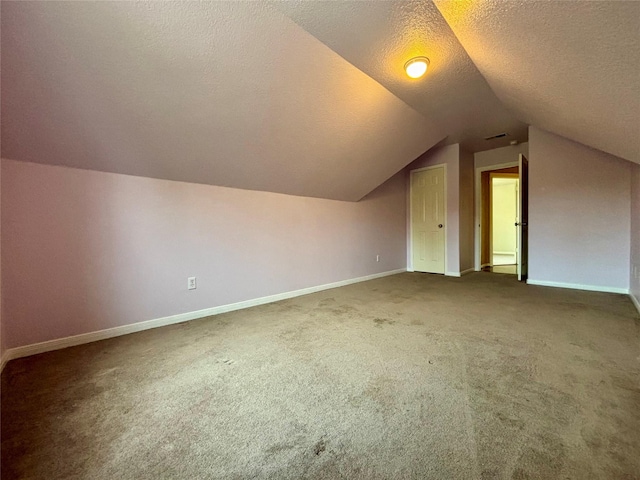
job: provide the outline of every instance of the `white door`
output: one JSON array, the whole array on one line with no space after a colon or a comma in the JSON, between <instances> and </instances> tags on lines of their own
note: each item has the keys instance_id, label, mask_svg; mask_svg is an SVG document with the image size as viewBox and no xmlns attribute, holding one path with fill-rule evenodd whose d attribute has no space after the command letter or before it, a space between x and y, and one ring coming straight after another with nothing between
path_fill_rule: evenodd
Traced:
<instances>
[{"instance_id":1,"label":"white door","mask_svg":"<svg viewBox=\"0 0 640 480\"><path fill-rule=\"evenodd\" d=\"M413 269L416 271L445 274L445 171L444 166L419 171L411 172L411 220Z\"/></svg>"}]
</instances>

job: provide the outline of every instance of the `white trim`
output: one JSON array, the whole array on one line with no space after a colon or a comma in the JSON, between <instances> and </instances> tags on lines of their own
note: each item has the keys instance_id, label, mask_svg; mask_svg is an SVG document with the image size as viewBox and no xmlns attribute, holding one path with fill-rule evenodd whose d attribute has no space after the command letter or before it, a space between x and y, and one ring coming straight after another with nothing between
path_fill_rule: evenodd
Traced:
<instances>
[{"instance_id":1,"label":"white trim","mask_svg":"<svg viewBox=\"0 0 640 480\"><path fill-rule=\"evenodd\" d=\"M121 326L43 342L28 345L9 349L4 354L2 360L2 366L10 360L92 342L183 322L266 304L339 287L405 272L404 268L331 283L258 298L196 311L179 314Z\"/></svg>"},{"instance_id":2,"label":"white trim","mask_svg":"<svg viewBox=\"0 0 640 480\"><path fill-rule=\"evenodd\" d=\"M494 250L493 255L500 255L511 256L515 256L516 254L516 252L509 252L499 251L495 251Z\"/></svg>"},{"instance_id":3,"label":"white trim","mask_svg":"<svg viewBox=\"0 0 640 480\"><path fill-rule=\"evenodd\" d=\"M634 305L638 311L639 314L640 312L640 301L638 298L637 299L633 293L629 293L629 295Z\"/></svg>"},{"instance_id":4,"label":"white trim","mask_svg":"<svg viewBox=\"0 0 640 480\"><path fill-rule=\"evenodd\" d=\"M474 250L475 262L475 266L476 270L481 270L481 227L481 211L482 206L481 197L481 173L487 171L497 170L505 168L509 168L519 166L519 161L511 162L475 168L475 218L474 216L475 223L474 227L475 233L475 246Z\"/></svg>"},{"instance_id":5,"label":"white trim","mask_svg":"<svg viewBox=\"0 0 640 480\"><path fill-rule=\"evenodd\" d=\"M444 276L459 277L466 275L470 273L475 272L475 269L473 268L469 268L471 269L467 269L460 272L446 272Z\"/></svg>"},{"instance_id":6,"label":"white trim","mask_svg":"<svg viewBox=\"0 0 640 480\"><path fill-rule=\"evenodd\" d=\"M429 166L423 167L416 169L410 170L410 174L421 172L438 168L443 167L446 169L447 164L445 163L439 163L441 164L436 164Z\"/></svg>"},{"instance_id":7,"label":"white trim","mask_svg":"<svg viewBox=\"0 0 640 480\"><path fill-rule=\"evenodd\" d=\"M560 282L544 281L528 279L526 284L534 285L581 290L601 292L610 293L625 294L629 294L629 289L627 288L612 287L588 285L564 283Z\"/></svg>"},{"instance_id":8,"label":"white trim","mask_svg":"<svg viewBox=\"0 0 640 480\"><path fill-rule=\"evenodd\" d=\"M449 226L449 222L447 206L447 195L448 191L447 186L448 179L447 172L447 163L442 163L436 165L414 169L409 172L409 242L407 270L413 272L413 245L412 241L413 237L412 208L412 174L419 172L439 168L443 168L444 196L444 206L443 204L445 221L444 242L444 260L445 266L444 271L444 275L450 275L447 272L448 264L447 233ZM436 272L425 272L428 273L438 273Z\"/></svg>"}]
</instances>

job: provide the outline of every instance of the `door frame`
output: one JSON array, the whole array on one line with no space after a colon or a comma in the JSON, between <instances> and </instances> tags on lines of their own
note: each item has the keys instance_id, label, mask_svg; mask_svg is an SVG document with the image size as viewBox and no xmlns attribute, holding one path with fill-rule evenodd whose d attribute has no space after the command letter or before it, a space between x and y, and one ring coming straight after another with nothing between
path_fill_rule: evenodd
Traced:
<instances>
[{"instance_id":1,"label":"door frame","mask_svg":"<svg viewBox=\"0 0 640 480\"><path fill-rule=\"evenodd\" d=\"M529 176L528 171L528 159L524 154L520 153L518 157L519 168L520 188L518 198L518 242L517 265L517 276L518 280L527 283L528 277L528 226L529 220L528 209L528 180Z\"/></svg>"},{"instance_id":2,"label":"door frame","mask_svg":"<svg viewBox=\"0 0 640 480\"><path fill-rule=\"evenodd\" d=\"M519 166L519 161L511 162L475 168L475 195L474 222L475 239L474 246L474 265L476 271L481 271L481 252L482 230L481 224L482 222L482 202L481 191L482 187L481 178L483 172Z\"/></svg>"},{"instance_id":3,"label":"door frame","mask_svg":"<svg viewBox=\"0 0 640 480\"><path fill-rule=\"evenodd\" d=\"M444 257L445 263L444 274L446 277L448 270L447 243L447 232L449 223L447 207L447 165L445 163L436 165L419 168L410 171L409 180L409 237L408 241L409 249L407 271L412 272L414 271L413 264L413 231L412 202L413 194L412 181L414 173L430 170L438 168L443 168L444 190L444 203L443 201L445 223L444 236Z\"/></svg>"}]
</instances>

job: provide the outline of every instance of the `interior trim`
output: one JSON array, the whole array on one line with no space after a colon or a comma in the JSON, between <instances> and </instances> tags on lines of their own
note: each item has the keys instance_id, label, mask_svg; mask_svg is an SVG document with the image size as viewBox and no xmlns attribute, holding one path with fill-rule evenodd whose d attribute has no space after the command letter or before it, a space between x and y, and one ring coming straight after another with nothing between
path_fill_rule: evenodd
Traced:
<instances>
[{"instance_id":1,"label":"interior trim","mask_svg":"<svg viewBox=\"0 0 640 480\"><path fill-rule=\"evenodd\" d=\"M306 288L214 307L130 324L67 337L37 343L9 349L4 352L0 372L8 361L19 358L79 345L151 329L202 318L261 305L348 285L405 272L406 268L398 269Z\"/></svg>"},{"instance_id":2,"label":"interior trim","mask_svg":"<svg viewBox=\"0 0 640 480\"><path fill-rule=\"evenodd\" d=\"M473 272L476 271L474 268L470 268L459 272L447 272L446 271L445 276L460 277Z\"/></svg>"},{"instance_id":3,"label":"interior trim","mask_svg":"<svg viewBox=\"0 0 640 480\"><path fill-rule=\"evenodd\" d=\"M637 310L640 315L640 299L637 298L633 293L629 293L630 298Z\"/></svg>"},{"instance_id":4,"label":"interior trim","mask_svg":"<svg viewBox=\"0 0 640 480\"><path fill-rule=\"evenodd\" d=\"M588 285L566 283L560 282L544 281L538 280L528 279L526 284L534 285L581 290L601 292L610 293L625 294L629 294L629 288L624 288L612 287Z\"/></svg>"}]
</instances>

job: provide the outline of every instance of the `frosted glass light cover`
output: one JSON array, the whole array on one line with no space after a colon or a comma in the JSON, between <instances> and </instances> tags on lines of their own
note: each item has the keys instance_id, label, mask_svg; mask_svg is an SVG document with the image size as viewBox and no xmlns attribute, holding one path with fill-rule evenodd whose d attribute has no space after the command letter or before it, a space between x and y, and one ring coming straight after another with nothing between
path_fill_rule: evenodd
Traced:
<instances>
[{"instance_id":1,"label":"frosted glass light cover","mask_svg":"<svg viewBox=\"0 0 640 480\"><path fill-rule=\"evenodd\" d=\"M419 78L425 74L427 70L429 63L428 58L424 57L417 57L408 61L405 65L405 70L408 76L412 78Z\"/></svg>"}]
</instances>

